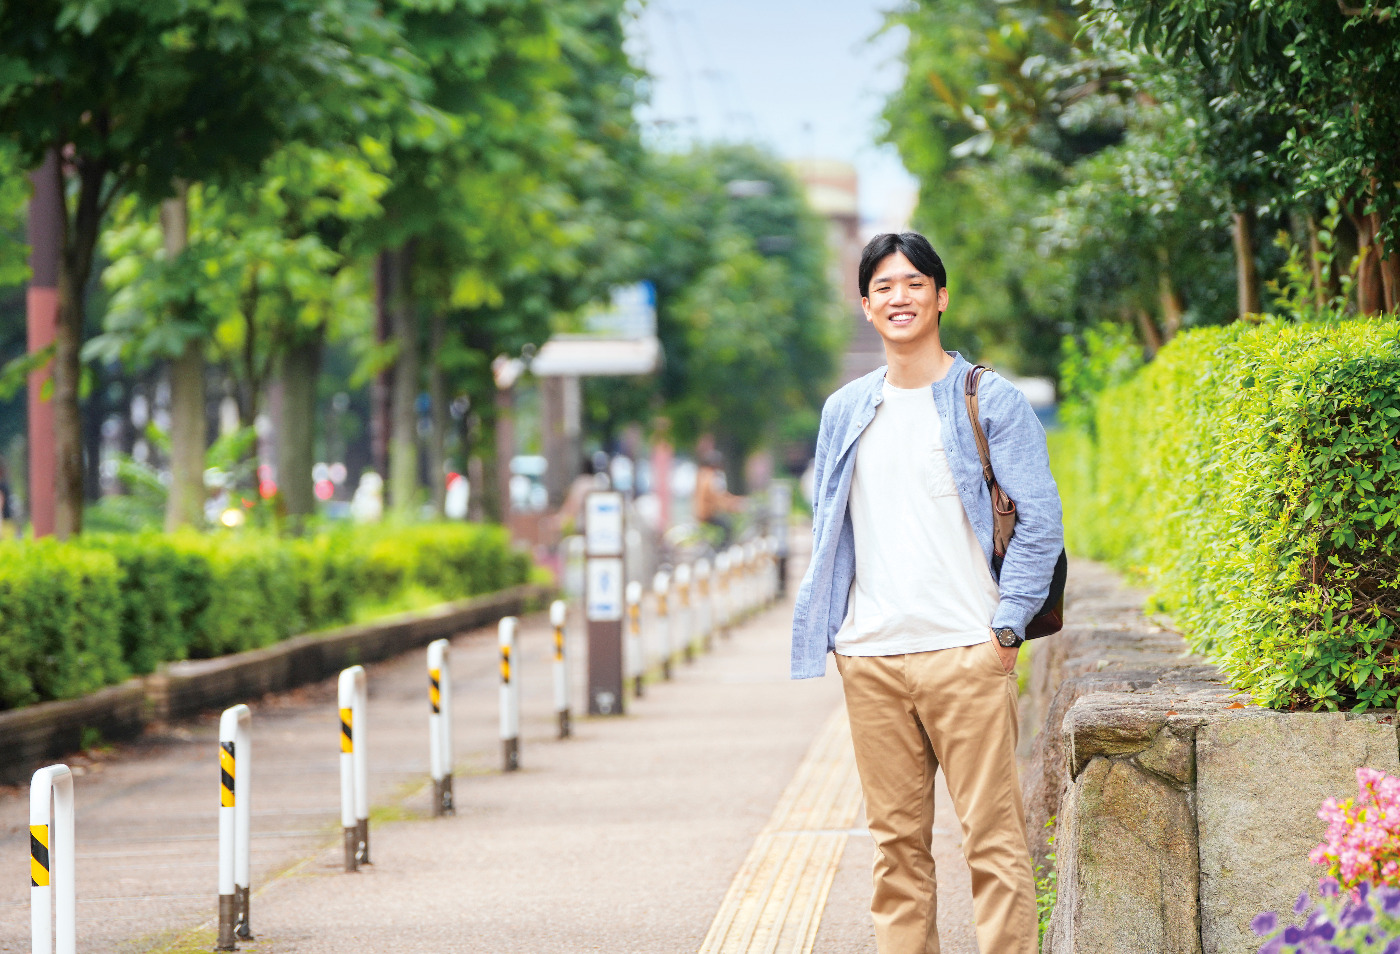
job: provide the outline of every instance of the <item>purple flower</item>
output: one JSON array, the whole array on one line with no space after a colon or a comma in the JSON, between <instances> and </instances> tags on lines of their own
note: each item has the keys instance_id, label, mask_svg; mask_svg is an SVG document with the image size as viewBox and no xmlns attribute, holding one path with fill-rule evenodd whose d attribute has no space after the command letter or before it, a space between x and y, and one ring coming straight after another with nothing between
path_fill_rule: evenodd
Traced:
<instances>
[{"instance_id":1,"label":"purple flower","mask_svg":"<svg viewBox=\"0 0 1400 954\"><path fill-rule=\"evenodd\" d=\"M1286 927L1281 937L1284 944L1289 945L1296 945L1302 942L1305 936L1303 929L1296 926L1291 925Z\"/></svg>"},{"instance_id":2,"label":"purple flower","mask_svg":"<svg viewBox=\"0 0 1400 954\"><path fill-rule=\"evenodd\" d=\"M1370 906L1364 904L1349 905L1342 911L1338 919L1338 926L1344 929L1350 928L1371 923L1374 919L1374 913Z\"/></svg>"},{"instance_id":3,"label":"purple flower","mask_svg":"<svg viewBox=\"0 0 1400 954\"><path fill-rule=\"evenodd\" d=\"M1302 914L1305 909L1309 906L1310 900L1308 893L1305 891L1299 895L1292 910L1296 914Z\"/></svg>"},{"instance_id":4,"label":"purple flower","mask_svg":"<svg viewBox=\"0 0 1400 954\"><path fill-rule=\"evenodd\" d=\"M1400 889L1392 887L1382 887L1374 894L1380 902L1380 911L1393 916L1400 913Z\"/></svg>"},{"instance_id":5,"label":"purple flower","mask_svg":"<svg viewBox=\"0 0 1400 954\"><path fill-rule=\"evenodd\" d=\"M1255 917L1251 924L1252 929L1256 935L1263 937L1271 934L1277 929L1278 915L1274 912L1263 912Z\"/></svg>"},{"instance_id":6,"label":"purple flower","mask_svg":"<svg viewBox=\"0 0 1400 954\"><path fill-rule=\"evenodd\" d=\"M1257 954L1283 954L1283 942L1282 938L1275 938L1268 941L1258 949Z\"/></svg>"},{"instance_id":7,"label":"purple flower","mask_svg":"<svg viewBox=\"0 0 1400 954\"><path fill-rule=\"evenodd\" d=\"M1383 949L1382 954L1400 954L1400 937L1391 940L1387 946Z\"/></svg>"},{"instance_id":8,"label":"purple flower","mask_svg":"<svg viewBox=\"0 0 1400 954\"><path fill-rule=\"evenodd\" d=\"M1320 896L1324 898L1336 897L1339 892L1339 886L1337 881L1330 877L1325 877L1319 880L1319 888Z\"/></svg>"}]
</instances>

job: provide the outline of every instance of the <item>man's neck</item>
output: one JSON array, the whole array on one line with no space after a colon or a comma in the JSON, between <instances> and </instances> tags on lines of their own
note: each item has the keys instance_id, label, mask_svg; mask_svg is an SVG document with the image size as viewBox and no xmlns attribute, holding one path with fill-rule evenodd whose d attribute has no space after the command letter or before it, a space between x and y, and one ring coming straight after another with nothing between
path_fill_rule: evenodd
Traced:
<instances>
[{"instance_id":1,"label":"man's neck","mask_svg":"<svg viewBox=\"0 0 1400 954\"><path fill-rule=\"evenodd\" d=\"M911 347L894 348L886 341L885 348L888 368L885 381L893 387L903 389L913 389L927 387L946 376L954 363L954 358L943 350L939 336L935 334L930 341L919 342Z\"/></svg>"}]
</instances>

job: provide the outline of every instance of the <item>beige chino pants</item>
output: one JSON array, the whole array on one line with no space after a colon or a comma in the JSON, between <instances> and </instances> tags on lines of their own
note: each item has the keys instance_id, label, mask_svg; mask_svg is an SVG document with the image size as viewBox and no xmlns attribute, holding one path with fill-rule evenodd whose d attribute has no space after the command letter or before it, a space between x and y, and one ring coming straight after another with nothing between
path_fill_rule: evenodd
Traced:
<instances>
[{"instance_id":1,"label":"beige chino pants","mask_svg":"<svg viewBox=\"0 0 1400 954\"><path fill-rule=\"evenodd\" d=\"M835 656L842 679L869 828L875 842L873 917L879 954L940 954L936 923L936 881L931 847L935 772L941 765L963 830L963 851L970 869L978 943L982 954L1037 954L1037 928L1033 870L1028 848L1015 754L1018 731L1015 677L1005 671L990 641L975 646L882 657Z\"/></svg>"}]
</instances>

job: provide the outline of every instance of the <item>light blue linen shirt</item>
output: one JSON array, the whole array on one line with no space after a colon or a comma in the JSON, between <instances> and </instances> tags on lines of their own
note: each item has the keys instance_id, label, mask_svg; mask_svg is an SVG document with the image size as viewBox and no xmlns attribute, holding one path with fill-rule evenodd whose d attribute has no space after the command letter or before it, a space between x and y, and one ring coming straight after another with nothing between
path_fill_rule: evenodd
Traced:
<instances>
[{"instance_id":1,"label":"light blue linen shirt","mask_svg":"<svg viewBox=\"0 0 1400 954\"><path fill-rule=\"evenodd\" d=\"M793 623L791 677L798 679L825 675L827 653L834 650L835 636L845 620L856 569L853 525L848 506L859 438L881 404L885 366L835 391L824 405L815 456L813 495L813 556L797 594ZM1026 626L1044 604L1063 542L1061 501L1050 468L1044 431L1025 396L1001 376L988 371L979 385L979 410L998 484L1017 505L1018 521L997 579L1000 598L990 627L1011 627L1024 638ZM942 426L944 448L963 506L990 568L992 564L992 508L963 394L963 384L973 365L953 352L954 364L944 378L930 385Z\"/></svg>"}]
</instances>

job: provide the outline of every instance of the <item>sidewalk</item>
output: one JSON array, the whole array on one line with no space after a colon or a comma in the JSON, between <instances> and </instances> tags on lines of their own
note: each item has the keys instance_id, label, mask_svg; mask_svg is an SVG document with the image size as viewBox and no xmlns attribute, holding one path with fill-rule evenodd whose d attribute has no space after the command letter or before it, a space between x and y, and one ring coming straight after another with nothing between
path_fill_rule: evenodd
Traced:
<instances>
[{"instance_id":1,"label":"sidewalk","mask_svg":"<svg viewBox=\"0 0 1400 954\"><path fill-rule=\"evenodd\" d=\"M419 652L371 667L367 750L371 764L371 866L344 875L338 828L338 724L333 681L263 700L253 706L253 941L242 950L294 954L329 952L638 952L812 950L829 954L874 954L868 906L871 844L860 813L836 677L792 683L787 677L790 606L781 604L749 621L692 664L679 663L673 682L653 682L622 718L576 718L574 739L556 741L549 670L552 639L542 614L522 621L520 659L523 698L521 772L500 772L495 630L464 633L452 641L457 764L456 817L428 818L426 665ZM216 717L210 716L120 748L88 766L76 781L79 952L209 950L216 902ZM27 790L0 790L0 885L0 953L28 951ZM967 877L946 792L940 792L937 844L944 954L974 953ZM569 639L577 679L582 677L582 628Z\"/></svg>"}]
</instances>

